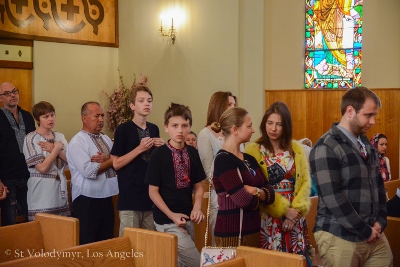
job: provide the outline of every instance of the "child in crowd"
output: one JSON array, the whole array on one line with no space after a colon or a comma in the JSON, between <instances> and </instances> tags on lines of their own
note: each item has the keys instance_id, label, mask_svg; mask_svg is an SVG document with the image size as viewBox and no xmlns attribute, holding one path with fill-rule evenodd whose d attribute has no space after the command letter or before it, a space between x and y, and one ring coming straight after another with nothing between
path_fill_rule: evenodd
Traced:
<instances>
[{"instance_id":1,"label":"child in crowd","mask_svg":"<svg viewBox=\"0 0 400 267\"><path fill-rule=\"evenodd\" d=\"M195 133L192 131L190 131L186 138L186 144L194 147L197 149L197 137L196 133Z\"/></svg>"},{"instance_id":2,"label":"child in crowd","mask_svg":"<svg viewBox=\"0 0 400 267\"><path fill-rule=\"evenodd\" d=\"M155 147L158 147L164 144L164 140L160 138L159 129L156 125L147 121L147 116L151 113L153 101L152 93L148 87L144 86L139 86L132 89L130 97L130 107L133 113L133 119L120 125L116 128L114 143L111 152L111 156L113 160L113 167L118 173L118 178L119 194L117 208L119 210L120 224L119 235L122 236L124 227L131 227L155 230L153 216L151 209L153 204L148 194L148 185L144 183L147 169L151 154Z\"/></svg>"},{"instance_id":3,"label":"child in crowd","mask_svg":"<svg viewBox=\"0 0 400 267\"><path fill-rule=\"evenodd\" d=\"M377 151L378 155L378 159L380 167L380 173L384 182L390 181L391 179L390 163L388 158L384 155L386 155L387 147L387 137L383 134L378 133L374 135L370 141Z\"/></svg>"},{"instance_id":4,"label":"child in crowd","mask_svg":"<svg viewBox=\"0 0 400 267\"><path fill-rule=\"evenodd\" d=\"M194 243L194 231L193 222L198 224L204 220L204 215L201 210L203 194L203 188L201 183L206 177L198 152L194 147L185 145L185 141L192 124L192 117L191 112L187 106L172 103L164 115L164 125L165 131L169 134L170 140L164 145L154 150L151 156L145 182L149 185L149 195L155 205L153 212L155 224L157 231L175 234L178 238L178 261L180 266L198 266L200 262L200 254ZM194 204L192 204L192 194L194 188Z\"/></svg>"}]
</instances>

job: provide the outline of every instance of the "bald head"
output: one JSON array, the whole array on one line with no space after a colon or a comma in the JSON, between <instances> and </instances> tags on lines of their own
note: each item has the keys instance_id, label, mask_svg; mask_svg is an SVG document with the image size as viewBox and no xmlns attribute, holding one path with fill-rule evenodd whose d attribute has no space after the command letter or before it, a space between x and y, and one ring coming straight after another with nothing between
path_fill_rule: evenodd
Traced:
<instances>
[{"instance_id":1,"label":"bald head","mask_svg":"<svg viewBox=\"0 0 400 267\"><path fill-rule=\"evenodd\" d=\"M14 85L8 82L3 82L5 83L0 84L0 94L3 94L3 91L10 91L14 89L15 87Z\"/></svg>"},{"instance_id":2,"label":"bald head","mask_svg":"<svg viewBox=\"0 0 400 267\"><path fill-rule=\"evenodd\" d=\"M3 82L5 83L0 84L0 100L5 108L13 112L17 109L19 101L19 95L18 91L13 84L12 84L8 82ZM8 95L3 95L6 93Z\"/></svg>"}]
</instances>

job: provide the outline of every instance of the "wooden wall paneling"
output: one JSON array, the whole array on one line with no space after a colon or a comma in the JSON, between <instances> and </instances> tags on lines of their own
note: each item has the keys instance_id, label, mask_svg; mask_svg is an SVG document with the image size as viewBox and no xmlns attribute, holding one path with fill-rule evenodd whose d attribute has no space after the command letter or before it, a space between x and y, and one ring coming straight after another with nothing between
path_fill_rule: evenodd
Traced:
<instances>
[{"instance_id":1,"label":"wooden wall paneling","mask_svg":"<svg viewBox=\"0 0 400 267\"><path fill-rule=\"evenodd\" d=\"M76 1L52 0L54 1L45 1L35 7L31 0L29 4L21 4L21 1L9 1L10 3L4 6L0 0L0 11L3 7L2 27L0 29L0 35L12 38L71 43L79 44L118 47L118 0Z\"/></svg>"},{"instance_id":2,"label":"wooden wall paneling","mask_svg":"<svg viewBox=\"0 0 400 267\"><path fill-rule=\"evenodd\" d=\"M334 122L338 122L341 118L340 105L341 97L347 90L266 90L266 105L265 110L275 101L281 101L287 104L291 112L293 123L293 138L296 139L307 137L315 144L318 139L328 130ZM398 117L398 104L400 101L400 89L393 88L385 89L372 89L380 98L382 103L382 107L376 117L376 124L366 134L370 138L377 133L384 133L388 139L388 148L387 155L390 160L392 179L399 179L399 169L400 159L399 155L400 149L400 125Z\"/></svg>"},{"instance_id":3,"label":"wooden wall paneling","mask_svg":"<svg viewBox=\"0 0 400 267\"><path fill-rule=\"evenodd\" d=\"M28 111L32 111L32 70L28 69L20 69L4 68L0 68L0 84L4 82L9 82L15 85L15 86L19 91L20 98L19 102L19 106L24 109ZM0 101L0 106L2 105Z\"/></svg>"}]
</instances>

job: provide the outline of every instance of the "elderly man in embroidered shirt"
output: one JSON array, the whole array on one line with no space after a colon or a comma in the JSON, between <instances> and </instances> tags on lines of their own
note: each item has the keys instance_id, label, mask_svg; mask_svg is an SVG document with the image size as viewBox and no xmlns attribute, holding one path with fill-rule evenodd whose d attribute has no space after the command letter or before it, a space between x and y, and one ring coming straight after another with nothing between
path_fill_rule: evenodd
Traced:
<instances>
[{"instance_id":1,"label":"elderly man in embroidered shirt","mask_svg":"<svg viewBox=\"0 0 400 267\"><path fill-rule=\"evenodd\" d=\"M67 157L72 179L72 200L73 216L80 220L80 243L84 244L108 239L113 237L114 221L114 210L112 200L112 196L118 194L118 187L116 173L112 167L112 160L110 156L110 152L112 147L112 142L110 138L100 132L104 125L104 112L98 102L87 102L82 106L81 113L83 128L71 139L67 153Z\"/></svg>"}]
</instances>

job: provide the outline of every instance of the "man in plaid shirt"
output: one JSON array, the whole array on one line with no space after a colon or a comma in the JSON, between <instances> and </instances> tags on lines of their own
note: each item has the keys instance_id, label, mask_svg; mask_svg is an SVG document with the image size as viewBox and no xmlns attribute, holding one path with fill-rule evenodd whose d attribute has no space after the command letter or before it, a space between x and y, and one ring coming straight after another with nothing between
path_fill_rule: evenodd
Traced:
<instances>
[{"instance_id":1,"label":"man in plaid shirt","mask_svg":"<svg viewBox=\"0 0 400 267\"><path fill-rule=\"evenodd\" d=\"M376 151L369 141L365 134L375 123L375 118L381 105L380 99L371 91L363 86L346 91L341 100L341 111L342 117L339 123L334 123L329 131L320 138L310 153L310 162L314 179L318 189L319 202L314 231L317 245L325 267L336 266L392 266L393 256L386 238L383 232L387 224L386 215L386 200L383 180L380 175Z\"/></svg>"}]
</instances>

